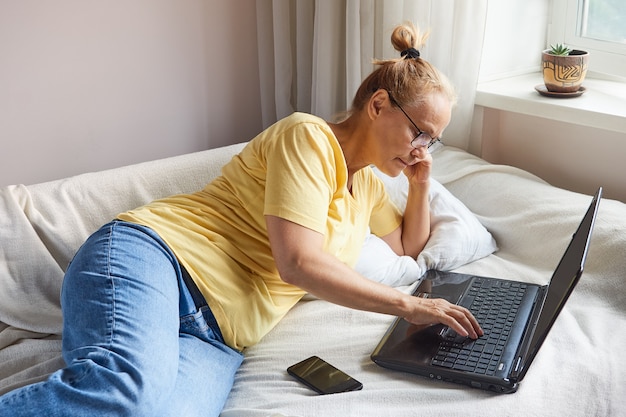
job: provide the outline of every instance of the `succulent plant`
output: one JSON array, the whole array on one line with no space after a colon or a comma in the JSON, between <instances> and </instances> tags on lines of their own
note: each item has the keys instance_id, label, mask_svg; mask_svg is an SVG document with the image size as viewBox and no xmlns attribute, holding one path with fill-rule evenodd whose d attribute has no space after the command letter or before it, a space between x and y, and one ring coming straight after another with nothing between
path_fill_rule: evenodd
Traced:
<instances>
[{"instance_id":1,"label":"succulent plant","mask_svg":"<svg viewBox=\"0 0 626 417\"><path fill-rule=\"evenodd\" d=\"M555 45L550 45L551 49L549 51L550 54L560 56L567 56L571 52L571 48L567 47L565 44L559 43Z\"/></svg>"}]
</instances>

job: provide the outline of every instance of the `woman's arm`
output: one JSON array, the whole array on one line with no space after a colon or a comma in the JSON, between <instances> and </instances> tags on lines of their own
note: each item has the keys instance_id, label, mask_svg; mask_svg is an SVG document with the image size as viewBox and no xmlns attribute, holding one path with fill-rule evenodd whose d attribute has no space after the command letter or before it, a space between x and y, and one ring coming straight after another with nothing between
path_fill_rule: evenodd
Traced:
<instances>
[{"instance_id":1,"label":"woman's arm","mask_svg":"<svg viewBox=\"0 0 626 417\"><path fill-rule=\"evenodd\" d=\"M284 219L273 216L265 216L271 248L280 275L283 280L325 300L351 308L376 312L402 317L414 324L418 325L442 323L454 329L458 334L475 338L482 333L476 320L467 309L449 303L441 299L424 299L411 296L379 283L366 279L323 249L324 238L322 234Z\"/></svg>"},{"instance_id":2,"label":"woman's arm","mask_svg":"<svg viewBox=\"0 0 626 417\"><path fill-rule=\"evenodd\" d=\"M415 149L418 156L417 162L407 167L404 171L409 183L407 202L401 226L388 235L380 237L399 255L406 255L416 258L426 245L430 235L429 180L432 162L432 158L425 148Z\"/></svg>"}]
</instances>

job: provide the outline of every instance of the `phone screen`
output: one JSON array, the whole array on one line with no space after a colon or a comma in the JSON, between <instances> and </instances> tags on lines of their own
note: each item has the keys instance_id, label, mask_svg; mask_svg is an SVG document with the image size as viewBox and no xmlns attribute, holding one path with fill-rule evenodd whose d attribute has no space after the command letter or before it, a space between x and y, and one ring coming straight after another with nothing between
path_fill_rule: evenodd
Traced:
<instances>
[{"instance_id":1,"label":"phone screen","mask_svg":"<svg viewBox=\"0 0 626 417\"><path fill-rule=\"evenodd\" d=\"M321 394L328 394L359 390L362 388L362 384L358 381L316 356L311 357L291 366L287 369L288 373L314 390Z\"/></svg>"}]
</instances>

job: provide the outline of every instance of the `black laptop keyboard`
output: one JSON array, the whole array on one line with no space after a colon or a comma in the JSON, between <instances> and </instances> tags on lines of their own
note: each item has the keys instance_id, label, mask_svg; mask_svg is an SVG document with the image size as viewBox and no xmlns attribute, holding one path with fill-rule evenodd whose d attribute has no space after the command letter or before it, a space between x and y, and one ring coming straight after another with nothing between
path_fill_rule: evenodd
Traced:
<instances>
[{"instance_id":1,"label":"black laptop keyboard","mask_svg":"<svg viewBox=\"0 0 626 417\"><path fill-rule=\"evenodd\" d=\"M484 331L484 335L476 340L460 336L450 328L443 333L443 340L436 355L432 361L433 365L439 366L456 370L472 372L488 375L494 375L496 371L501 370L500 359L502 355L520 304L527 287L524 283L496 280L489 280L477 278L459 304L467 308L474 314Z\"/></svg>"}]
</instances>

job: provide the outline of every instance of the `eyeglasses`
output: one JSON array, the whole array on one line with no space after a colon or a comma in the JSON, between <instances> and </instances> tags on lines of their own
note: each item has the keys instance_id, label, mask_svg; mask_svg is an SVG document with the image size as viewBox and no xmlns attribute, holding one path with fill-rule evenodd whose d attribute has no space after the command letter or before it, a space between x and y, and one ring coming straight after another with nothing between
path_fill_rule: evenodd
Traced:
<instances>
[{"instance_id":1,"label":"eyeglasses","mask_svg":"<svg viewBox=\"0 0 626 417\"><path fill-rule=\"evenodd\" d=\"M413 121L410 117L400 105L393 97L389 91L388 93L389 97L393 104L397 106L411 123L418 133L411 142L411 146L415 148L425 147L429 148L441 140L439 137L434 138L427 133L421 130Z\"/></svg>"}]
</instances>

